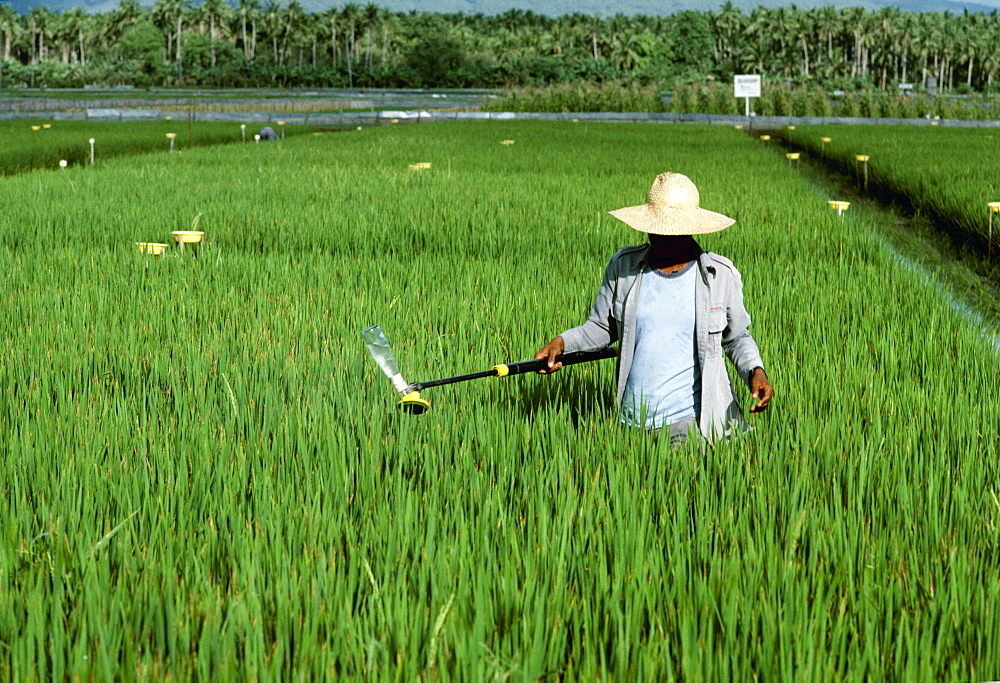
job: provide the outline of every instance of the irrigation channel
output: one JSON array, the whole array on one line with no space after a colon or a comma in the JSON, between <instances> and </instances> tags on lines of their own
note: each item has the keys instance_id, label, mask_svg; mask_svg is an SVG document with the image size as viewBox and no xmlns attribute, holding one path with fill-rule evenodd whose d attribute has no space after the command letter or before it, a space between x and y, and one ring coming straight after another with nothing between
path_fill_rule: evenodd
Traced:
<instances>
[{"instance_id":1,"label":"irrigation channel","mask_svg":"<svg viewBox=\"0 0 1000 683\"><path fill-rule=\"evenodd\" d=\"M976 240L958 230L945 219L933 217L915 207L908 197L890 188L875 178L871 178L866 190L861 176L853 169L830 158L811 155L783 129L758 129L747 133L754 136L769 135L774 144L770 146L775 154L799 153L799 157L789 163L812 182L823 197L850 201L852 211L864 213L880 227L878 237L904 267L925 276L929 284L943 291L955 309L966 315L1000 351L1000 274L995 259L990 260L987 242Z\"/></svg>"}]
</instances>

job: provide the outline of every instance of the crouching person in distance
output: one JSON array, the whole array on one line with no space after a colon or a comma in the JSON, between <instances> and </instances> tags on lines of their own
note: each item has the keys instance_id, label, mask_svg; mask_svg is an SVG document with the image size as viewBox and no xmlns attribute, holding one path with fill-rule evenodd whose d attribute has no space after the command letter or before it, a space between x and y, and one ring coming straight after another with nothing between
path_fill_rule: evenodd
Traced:
<instances>
[{"instance_id":1,"label":"crouching person in distance","mask_svg":"<svg viewBox=\"0 0 1000 683\"><path fill-rule=\"evenodd\" d=\"M726 371L723 350L757 401L750 410L757 413L767 409L774 392L765 373L757 344L748 331L751 320L744 306L741 276L729 259L701 249L692 236L720 231L736 223L732 218L700 208L697 188L685 175L664 172L654 180L646 204L620 209L609 213L638 231L648 233L648 244L626 247L611 257L589 319L582 325L561 333L536 353L534 358L549 360L543 374L560 370L556 358L563 353L596 350L621 341L616 394L623 424L660 432L675 445L685 443L694 427L709 443L749 429Z\"/></svg>"}]
</instances>

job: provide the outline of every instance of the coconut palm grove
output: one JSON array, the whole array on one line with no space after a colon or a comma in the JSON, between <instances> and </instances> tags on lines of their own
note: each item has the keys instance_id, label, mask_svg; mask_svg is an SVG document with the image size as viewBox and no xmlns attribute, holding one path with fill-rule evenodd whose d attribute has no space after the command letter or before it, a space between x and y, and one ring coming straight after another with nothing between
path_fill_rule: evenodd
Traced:
<instances>
[{"instance_id":1,"label":"coconut palm grove","mask_svg":"<svg viewBox=\"0 0 1000 683\"><path fill-rule=\"evenodd\" d=\"M9 4L0 4L3 87L75 87L90 85L270 87L512 87L563 83L627 81L668 86L675 81L727 80L735 73L761 73L773 81L795 85L819 84L830 90L895 89L901 82L952 93L993 92L1000 65L1000 15L974 13L909 12L890 7L875 11L836 7L755 9L745 13L730 2L708 12L685 11L665 16L614 16L607 18L579 14L551 17L517 9L495 16L424 12L394 13L373 4L342 4L320 12L307 11L297 0L240 0L232 5L222 0L158 0L148 10L135 0L124 0L112 11L89 13L80 8L57 13L41 5L20 16Z\"/></svg>"}]
</instances>

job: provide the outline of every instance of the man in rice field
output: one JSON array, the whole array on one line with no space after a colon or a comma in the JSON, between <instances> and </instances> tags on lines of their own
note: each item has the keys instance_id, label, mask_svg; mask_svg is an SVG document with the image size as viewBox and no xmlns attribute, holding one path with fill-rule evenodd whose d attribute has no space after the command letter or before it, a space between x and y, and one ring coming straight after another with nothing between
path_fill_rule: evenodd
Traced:
<instances>
[{"instance_id":1,"label":"man in rice field","mask_svg":"<svg viewBox=\"0 0 1000 683\"><path fill-rule=\"evenodd\" d=\"M648 234L648 244L626 247L611 257L589 319L582 325L561 333L535 354L536 359L549 359L543 374L560 370L556 358L563 353L596 350L621 341L616 394L622 423L664 434L673 444L684 443L694 427L709 443L749 429L738 403L721 355L723 350L757 401L750 412L766 411L773 395L757 345L747 329L751 321L744 306L741 276L729 259L701 249L692 236L720 231L736 223L732 218L700 208L697 188L685 175L664 172L654 180L646 204L619 209L609 213L633 228Z\"/></svg>"},{"instance_id":2,"label":"man in rice field","mask_svg":"<svg viewBox=\"0 0 1000 683\"><path fill-rule=\"evenodd\" d=\"M259 136L261 141L276 141L280 139L278 135L270 126L266 126L260 130Z\"/></svg>"}]
</instances>

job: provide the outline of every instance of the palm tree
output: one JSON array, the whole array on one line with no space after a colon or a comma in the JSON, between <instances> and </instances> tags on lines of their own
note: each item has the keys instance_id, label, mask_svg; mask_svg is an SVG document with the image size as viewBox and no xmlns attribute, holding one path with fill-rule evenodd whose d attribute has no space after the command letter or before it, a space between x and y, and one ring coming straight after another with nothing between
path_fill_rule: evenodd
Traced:
<instances>
[{"instance_id":1,"label":"palm tree","mask_svg":"<svg viewBox=\"0 0 1000 683\"><path fill-rule=\"evenodd\" d=\"M370 2L364 6L362 19L365 26L365 33L367 49L366 50L366 67L369 74L373 69L373 35L376 24L379 18L380 12L378 5Z\"/></svg>"},{"instance_id":2,"label":"palm tree","mask_svg":"<svg viewBox=\"0 0 1000 683\"><path fill-rule=\"evenodd\" d=\"M224 18L228 11L228 5L222 0L203 0L201 7L202 11L207 15L209 22L210 65L214 69L216 65L215 43L216 37L216 26L217 20Z\"/></svg>"},{"instance_id":3,"label":"palm tree","mask_svg":"<svg viewBox=\"0 0 1000 683\"><path fill-rule=\"evenodd\" d=\"M345 35L345 53L347 64L350 87L354 86L352 66L355 38L355 27L359 12L358 6L353 3L346 3L341 10L341 17L349 32L349 43L347 35Z\"/></svg>"},{"instance_id":4,"label":"palm tree","mask_svg":"<svg viewBox=\"0 0 1000 683\"><path fill-rule=\"evenodd\" d=\"M4 40L3 57L3 61L11 61L12 46L17 32L20 26L19 17L10 4L0 4L0 31L3 35Z\"/></svg>"},{"instance_id":5,"label":"palm tree","mask_svg":"<svg viewBox=\"0 0 1000 683\"><path fill-rule=\"evenodd\" d=\"M174 26L176 10L171 0L157 0L151 10L151 17L153 24L163 32L166 40L166 59L169 60L170 53L174 45Z\"/></svg>"},{"instance_id":6,"label":"palm tree","mask_svg":"<svg viewBox=\"0 0 1000 683\"><path fill-rule=\"evenodd\" d=\"M334 6L325 14L327 24L330 30L331 64L337 66L339 48L337 44L337 32L340 18L337 10Z\"/></svg>"},{"instance_id":7,"label":"palm tree","mask_svg":"<svg viewBox=\"0 0 1000 683\"><path fill-rule=\"evenodd\" d=\"M237 11L241 19L243 48L245 58L249 59L253 59L256 39L256 17L260 10L260 4L259 0L238 0L237 5ZM247 28L248 20L252 22L254 42L252 46L248 41Z\"/></svg>"},{"instance_id":8,"label":"palm tree","mask_svg":"<svg viewBox=\"0 0 1000 683\"><path fill-rule=\"evenodd\" d=\"M71 12L67 11L57 15L52 30L53 39L58 46L61 52L61 62L68 65L75 54L73 49L76 35L72 23ZM82 12L78 6L76 10Z\"/></svg>"},{"instance_id":9,"label":"palm tree","mask_svg":"<svg viewBox=\"0 0 1000 683\"><path fill-rule=\"evenodd\" d=\"M113 41L119 39L124 32L137 23L144 17L146 13L137 0L120 0L119 6L111 13L109 28L109 38Z\"/></svg>"},{"instance_id":10,"label":"palm tree","mask_svg":"<svg viewBox=\"0 0 1000 683\"><path fill-rule=\"evenodd\" d=\"M283 63L284 57L287 51L289 39L298 34L305 16L305 11L301 4L296 0L291 0L285 10L283 18L284 23L284 27L279 63Z\"/></svg>"},{"instance_id":11,"label":"palm tree","mask_svg":"<svg viewBox=\"0 0 1000 683\"><path fill-rule=\"evenodd\" d=\"M879 67L879 83L881 88L885 89L888 79L888 71L891 62L896 72L893 76L898 77L898 56L901 49L900 39L898 29L898 9L891 7L885 7L871 16L873 31L871 39L875 52L872 59L873 66Z\"/></svg>"},{"instance_id":12,"label":"palm tree","mask_svg":"<svg viewBox=\"0 0 1000 683\"><path fill-rule=\"evenodd\" d=\"M795 69L795 60L793 46L799 33L800 27L797 22L798 11L794 4L789 8L779 7L770 12L770 23L772 32L776 35L780 46L777 61L782 74L787 77L793 76Z\"/></svg>"},{"instance_id":13,"label":"palm tree","mask_svg":"<svg viewBox=\"0 0 1000 683\"><path fill-rule=\"evenodd\" d=\"M832 67L834 60L833 37L838 27L839 21L839 16L834 6L828 5L815 10L814 25L817 26L820 36L825 37L826 51L826 58Z\"/></svg>"},{"instance_id":14,"label":"palm tree","mask_svg":"<svg viewBox=\"0 0 1000 683\"><path fill-rule=\"evenodd\" d=\"M592 56L595 63L599 62L598 41L598 34L604 30L604 23L597 14L590 17L589 26L589 31L591 39Z\"/></svg>"},{"instance_id":15,"label":"palm tree","mask_svg":"<svg viewBox=\"0 0 1000 683\"><path fill-rule=\"evenodd\" d=\"M741 55L741 66L743 71L761 74L765 71L765 64L772 59L776 53L773 43L774 36L770 11L764 7L758 6L750 13L746 28L747 48Z\"/></svg>"},{"instance_id":16,"label":"palm tree","mask_svg":"<svg viewBox=\"0 0 1000 683\"><path fill-rule=\"evenodd\" d=\"M921 61L921 86L926 89L928 76L929 58L933 54L937 60L937 47L940 37L940 20L941 16L933 13L922 13L918 15L916 30L916 37L914 41L914 46Z\"/></svg>"},{"instance_id":17,"label":"palm tree","mask_svg":"<svg viewBox=\"0 0 1000 683\"><path fill-rule=\"evenodd\" d=\"M392 14L388 11L380 8L379 15L379 19L381 23L383 48L382 49L382 66L385 67L387 61L389 50L389 43L390 23L392 19Z\"/></svg>"},{"instance_id":18,"label":"palm tree","mask_svg":"<svg viewBox=\"0 0 1000 683\"><path fill-rule=\"evenodd\" d=\"M987 50L984 54L981 62L981 69L986 70L986 87L991 86L997 71L1000 66L1000 54L995 50ZM985 44L990 45L996 45L1000 39L1000 22L997 17L991 17L987 25L984 37Z\"/></svg>"},{"instance_id":19,"label":"palm tree","mask_svg":"<svg viewBox=\"0 0 1000 683\"><path fill-rule=\"evenodd\" d=\"M314 70L317 67L318 59L318 50L319 34L322 17L317 14L306 14L303 19L302 28L303 38L307 39L311 46L311 63Z\"/></svg>"},{"instance_id":20,"label":"palm tree","mask_svg":"<svg viewBox=\"0 0 1000 683\"><path fill-rule=\"evenodd\" d=\"M176 23L176 30L175 34L176 42L175 60L177 65L177 78L180 82L183 76L182 57L182 40L183 22L185 13L190 7L188 0L162 0L165 6L163 10L166 16L172 16Z\"/></svg>"},{"instance_id":21,"label":"palm tree","mask_svg":"<svg viewBox=\"0 0 1000 683\"><path fill-rule=\"evenodd\" d=\"M959 28L954 16L944 13L941 28L941 40L939 44L939 49L941 57L940 63L936 63L938 70L938 83L941 88L953 89L954 82L954 62L958 46L958 38Z\"/></svg>"},{"instance_id":22,"label":"palm tree","mask_svg":"<svg viewBox=\"0 0 1000 683\"><path fill-rule=\"evenodd\" d=\"M34 64L44 59L45 53L45 47L44 38L46 26L52 16L48 6L43 7L35 6L30 11L28 17L29 30L31 34L32 43L30 63Z\"/></svg>"},{"instance_id":23,"label":"palm tree","mask_svg":"<svg viewBox=\"0 0 1000 683\"><path fill-rule=\"evenodd\" d=\"M971 88L973 82L974 68L977 55L988 51L988 45L982 40L985 26L985 22L979 13L971 15L966 9L961 25L962 27L959 32L957 50L963 61L967 61L967 86Z\"/></svg>"},{"instance_id":24,"label":"palm tree","mask_svg":"<svg viewBox=\"0 0 1000 683\"><path fill-rule=\"evenodd\" d=\"M272 58L274 63L278 63L278 40L281 24L281 15L282 9L280 3L275 0L269 0L263 9L262 20L265 33L270 37L272 45Z\"/></svg>"},{"instance_id":25,"label":"palm tree","mask_svg":"<svg viewBox=\"0 0 1000 683\"><path fill-rule=\"evenodd\" d=\"M790 6L790 10L785 17L785 27L790 43L797 42L802 54L801 68L803 76L810 77L810 56L808 46L814 39L815 30L811 13L800 11L794 3ZM786 73L792 76L796 70L794 51L790 49L787 58L787 66Z\"/></svg>"},{"instance_id":26,"label":"palm tree","mask_svg":"<svg viewBox=\"0 0 1000 683\"><path fill-rule=\"evenodd\" d=\"M716 35L717 65L724 61L730 69L736 70L735 56L738 45L738 38L744 31L744 21L741 11L735 6L731 0L727 0L719 12L710 14L710 23Z\"/></svg>"},{"instance_id":27,"label":"palm tree","mask_svg":"<svg viewBox=\"0 0 1000 683\"><path fill-rule=\"evenodd\" d=\"M897 18L897 30L896 34L898 39L897 52L901 69L901 74L896 74L900 82L907 83L909 61L910 57L910 47L916 27L915 15L908 12L901 12Z\"/></svg>"}]
</instances>

